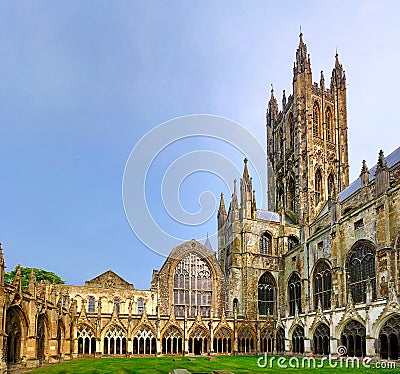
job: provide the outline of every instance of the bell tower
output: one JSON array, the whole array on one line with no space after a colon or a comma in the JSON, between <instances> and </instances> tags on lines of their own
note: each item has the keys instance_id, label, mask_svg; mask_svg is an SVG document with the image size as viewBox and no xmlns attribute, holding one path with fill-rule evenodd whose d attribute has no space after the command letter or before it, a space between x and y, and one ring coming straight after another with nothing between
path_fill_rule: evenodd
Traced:
<instances>
[{"instance_id":1,"label":"bell tower","mask_svg":"<svg viewBox=\"0 0 400 374\"><path fill-rule=\"evenodd\" d=\"M302 39L304 34L300 33L293 70L293 93L288 96L283 92L281 111L272 88L266 114L268 186L268 201L269 209L276 212L283 212L295 223L307 224L314 219L327 203L337 198L337 193L349 185L346 85L345 73L336 53L334 66L331 77L330 86L326 87L324 74L321 70L319 83L313 83L310 56L307 51L307 46Z\"/></svg>"}]
</instances>

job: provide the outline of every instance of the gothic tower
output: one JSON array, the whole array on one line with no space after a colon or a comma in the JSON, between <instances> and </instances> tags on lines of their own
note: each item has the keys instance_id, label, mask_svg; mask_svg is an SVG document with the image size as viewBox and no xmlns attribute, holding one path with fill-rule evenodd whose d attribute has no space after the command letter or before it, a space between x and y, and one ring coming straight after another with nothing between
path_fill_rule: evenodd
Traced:
<instances>
[{"instance_id":1,"label":"gothic tower","mask_svg":"<svg viewBox=\"0 0 400 374\"><path fill-rule=\"evenodd\" d=\"M319 85L312 81L311 61L301 32L293 69L293 93L287 98L283 90L282 109L278 111L278 104L272 88L266 115L267 139L268 196L269 210L281 213L284 209L287 216L296 223L307 224L315 218L327 202L336 199L337 193L349 185L346 86L345 73L336 53L335 62L331 77L330 85L326 88L324 75L321 70Z\"/></svg>"}]
</instances>

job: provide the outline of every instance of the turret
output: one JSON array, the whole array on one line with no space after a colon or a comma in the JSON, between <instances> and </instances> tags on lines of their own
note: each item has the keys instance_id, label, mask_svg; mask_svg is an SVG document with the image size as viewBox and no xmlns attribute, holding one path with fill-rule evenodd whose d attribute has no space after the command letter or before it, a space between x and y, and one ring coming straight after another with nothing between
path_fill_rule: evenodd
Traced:
<instances>
[{"instance_id":1,"label":"turret","mask_svg":"<svg viewBox=\"0 0 400 374\"><path fill-rule=\"evenodd\" d=\"M218 230L221 230L226 222L227 216L224 199L224 197L223 193L221 193L220 198L220 202L217 216L218 222Z\"/></svg>"},{"instance_id":2,"label":"turret","mask_svg":"<svg viewBox=\"0 0 400 374\"><path fill-rule=\"evenodd\" d=\"M252 209L253 197L252 178L250 178L247 165L248 161L246 157L244 160L244 167L243 176L240 181L241 193L241 218L252 218Z\"/></svg>"}]
</instances>

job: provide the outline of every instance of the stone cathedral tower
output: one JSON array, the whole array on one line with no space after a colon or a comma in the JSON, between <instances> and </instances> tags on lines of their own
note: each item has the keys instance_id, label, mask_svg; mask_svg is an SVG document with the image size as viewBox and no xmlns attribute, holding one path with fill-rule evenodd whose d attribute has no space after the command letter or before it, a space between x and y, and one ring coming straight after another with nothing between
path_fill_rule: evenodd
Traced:
<instances>
[{"instance_id":1,"label":"stone cathedral tower","mask_svg":"<svg viewBox=\"0 0 400 374\"><path fill-rule=\"evenodd\" d=\"M349 185L346 88L346 79L344 71L337 54L329 85L326 85L322 70L319 84L313 83L310 58L307 52L307 47L300 32L300 38L293 69L293 94L287 98L283 91L282 108L279 112L277 101L272 90L266 114L267 139L268 195L269 210L281 213L283 209L294 223L309 224L319 213L329 200L335 200L339 192Z\"/></svg>"}]
</instances>

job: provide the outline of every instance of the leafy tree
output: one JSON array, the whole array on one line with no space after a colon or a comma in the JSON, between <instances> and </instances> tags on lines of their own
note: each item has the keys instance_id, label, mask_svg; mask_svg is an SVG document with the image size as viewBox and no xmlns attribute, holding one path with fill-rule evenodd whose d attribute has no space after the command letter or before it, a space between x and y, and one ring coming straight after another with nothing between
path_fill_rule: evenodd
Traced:
<instances>
[{"instance_id":1,"label":"leafy tree","mask_svg":"<svg viewBox=\"0 0 400 374\"><path fill-rule=\"evenodd\" d=\"M65 284L64 280L56 274L42 269L33 268L37 282L44 280L48 281L52 284ZM21 283L22 289L26 289L28 286L32 268L26 267L21 267ZM4 278L6 283L11 283L15 276L17 271L17 266L15 269L9 272L5 272Z\"/></svg>"}]
</instances>

